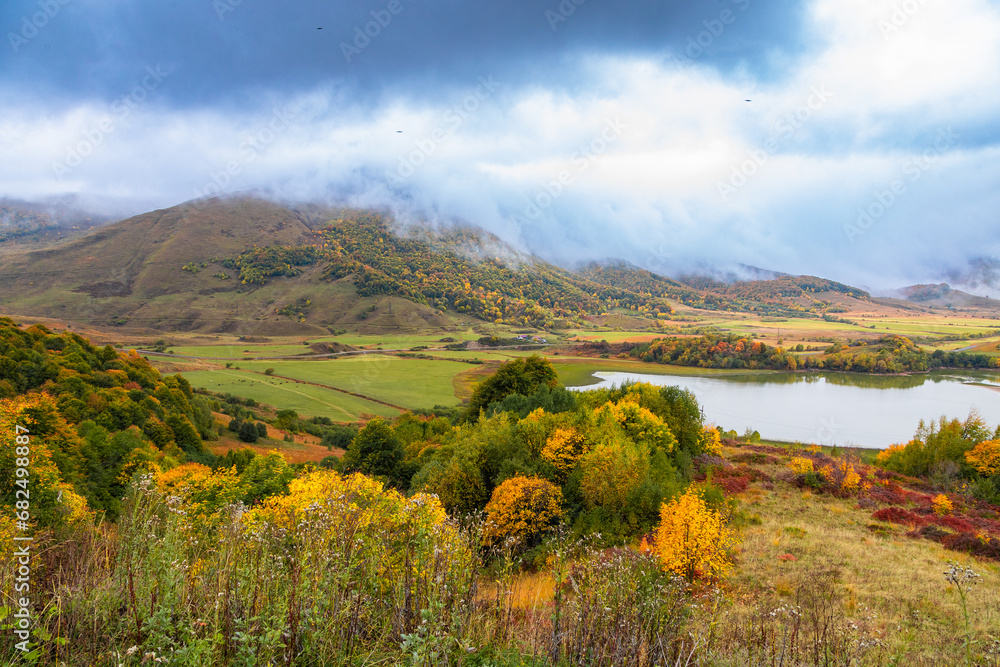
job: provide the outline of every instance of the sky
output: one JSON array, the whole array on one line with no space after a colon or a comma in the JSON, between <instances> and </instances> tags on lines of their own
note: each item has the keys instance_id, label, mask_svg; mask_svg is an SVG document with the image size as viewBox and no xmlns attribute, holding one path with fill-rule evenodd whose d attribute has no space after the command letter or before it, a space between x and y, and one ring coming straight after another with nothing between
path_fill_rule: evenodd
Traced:
<instances>
[{"instance_id":1,"label":"sky","mask_svg":"<svg viewBox=\"0 0 1000 667\"><path fill-rule=\"evenodd\" d=\"M95 208L137 213L219 194L258 192L286 201L320 201L389 208L402 223L478 224L519 248L561 264L620 258L666 275L750 266L832 278L875 290L959 276L970 262L1000 257L1000 2L983 0L650 0L603 3L593 0L338 0L177 0L167 3L114 0L0 0L0 196L31 200L70 195Z\"/></svg>"}]
</instances>

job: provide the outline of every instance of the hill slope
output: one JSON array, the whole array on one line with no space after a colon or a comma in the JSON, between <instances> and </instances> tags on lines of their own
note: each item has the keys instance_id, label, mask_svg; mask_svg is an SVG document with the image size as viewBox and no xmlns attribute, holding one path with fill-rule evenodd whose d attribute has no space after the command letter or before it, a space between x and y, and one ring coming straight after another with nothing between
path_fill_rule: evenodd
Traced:
<instances>
[{"instance_id":1,"label":"hill slope","mask_svg":"<svg viewBox=\"0 0 1000 667\"><path fill-rule=\"evenodd\" d=\"M306 206L286 206L249 197L187 204L140 215L48 249L6 254L0 270L0 306L5 312L99 324L160 329L271 335L317 335L342 326L363 331L415 331L447 328L475 319L517 326L550 327L583 326L609 312L646 319L670 318L674 302L695 308L813 317L839 309L821 293L866 301L866 292L817 278L784 276L772 281L681 283L622 262L589 264L576 271L556 267L536 257L520 253L478 227L402 229L379 212Z\"/></svg>"}]
</instances>

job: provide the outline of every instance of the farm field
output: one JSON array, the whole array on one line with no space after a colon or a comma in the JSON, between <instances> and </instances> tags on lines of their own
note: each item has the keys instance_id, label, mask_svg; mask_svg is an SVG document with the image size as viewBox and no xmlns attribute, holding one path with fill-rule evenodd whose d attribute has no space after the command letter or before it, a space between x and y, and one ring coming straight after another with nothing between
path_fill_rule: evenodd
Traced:
<instances>
[{"instance_id":1,"label":"farm field","mask_svg":"<svg viewBox=\"0 0 1000 667\"><path fill-rule=\"evenodd\" d=\"M457 403L452 386L452 378L459 373L469 369L468 365L455 361L411 359L375 354L349 356L334 360L304 361L284 361L280 363L260 361L242 364L242 368L263 373L268 368L274 368L275 375L318 384L359 394L409 409L428 409L438 405L453 405Z\"/></svg>"},{"instance_id":2,"label":"farm field","mask_svg":"<svg viewBox=\"0 0 1000 667\"><path fill-rule=\"evenodd\" d=\"M183 376L195 387L222 393L229 393L284 409L293 409L303 417L326 416L335 421L353 422L369 416L395 417L400 411L392 407L323 387L270 377L260 374L227 369L185 372Z\"/></svg>"}]
</instances>

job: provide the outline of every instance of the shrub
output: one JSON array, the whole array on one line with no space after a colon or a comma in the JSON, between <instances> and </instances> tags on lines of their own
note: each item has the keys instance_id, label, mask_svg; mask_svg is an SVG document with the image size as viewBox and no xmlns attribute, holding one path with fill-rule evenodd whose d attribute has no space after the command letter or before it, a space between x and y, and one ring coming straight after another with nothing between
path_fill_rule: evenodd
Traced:
<instances>
[{"instance_id":1,"label":"shrub","mask_svg":"<svg viewBox=\"0 0 1000 667\"><path fill-rule=\"evenodd\" d=\"M395 481L404 455L402 442L381 418L375 418L359 431L345 453L342 462L345 471L358 472Z\"/></svg>"},{"instance_id":2,"label":"shrub","mask_svg":"<svg viewBox=\"0 0 1000 667\"><path fill-rule=\"evenodd\" d=\"M735 538L722 515L707 505L698 490L690 488L682 495L661 507L661 522L656 532L654 549L661 559L664 569L672 571L692 581L700 576L713 577L724 575L731 567L727 553L735 543Z\"/></svg>"},{"instance_id":3,"label":"shrub","mask_svg":"<svg viewBox=\"0 0 1000 667\"><path fill-rule=\"evenodd\" d=\"M257 441L258 437L258 431L254 423L248 421L240 423L239 427L238 436L241 441L248 443L253 443Z\"/></svg>"},{"instance_id":4,"label":"shrub","mask_svg":"<svg viewBox=\"0 0 1000 667\"><path fill-rule=\"evenodd\" d=\"M989 538L985 541L969 533L960 533L953 535L948 535L943 537L939 540L946 548L971 554L976 556L988 558L994 560L1000 560L1000 541L995 538Z\"/></svg>"},{"instance_id":5,"label":"shrub","mask_svg":"<svg viewBox=\"0 0 1000 667\"><path fill-rule=\"evenodd\" d=\"M737 476L733 477L727 477L720 479L715 479L714 482L718 487L722 489L726 496L731 496L746 491L749 485L750 481L749 477L745 476Z\"/></svg>"},{"instance_id":6,"label":"shrub","mask_svg":"<svg viewBox=\"0 0 1000 667\"><path fill-rule=\"evenodd\" d=\"M954 508L952 501L944 494L939 494L932 499L933 512L939 516L946 516L951 514Z\"/></svg>"},{"instance_id":7,"label":"shrub","mask_svg":"<svg viewBox=\"0 0 1000 667\"><path fill-rule=\"evenodd\" d=\"M919 516L899 507L888 507L877 511L872 514L872 518L878 520L902 525L921 526L926 522Z\"/></svg>"},{"instance_id":8,"label":"shrub","mask_svg":"<svg viewBox=\"0 0 1000 667\"><path fill-rule=\"evenodd\" d=\"M813 460L803 457L793 457L789 463L789 467L798 474L803 475L814 471Z\"/></svg>"}]
</instances>

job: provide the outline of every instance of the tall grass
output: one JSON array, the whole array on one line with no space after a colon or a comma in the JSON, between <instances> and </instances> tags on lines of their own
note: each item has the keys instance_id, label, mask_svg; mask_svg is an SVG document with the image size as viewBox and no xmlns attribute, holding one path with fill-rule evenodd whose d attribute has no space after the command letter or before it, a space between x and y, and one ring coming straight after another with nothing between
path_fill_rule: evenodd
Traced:
<instances>
[{"instance_id":1,"label":"tall grass","mask_svg":"<svg viewBox=\"0 0 1000 667\"><path fill-rule=\"evenodd\" d=\"M834 567L802 567L794 578L756 596L702 582L692 586L665 571L654 555L626 548L606 549L589 540L573 542L560 533L551 538L545 572L521 573L515 542L484 547L482 518L447 519L425 496L406 499L346 481L308 504L280 503L249 509L237 504L209 513L158 490L147 477L129 487L121 522L58 536L39 536L33 568L36 655L29 662L15 649L8 616L0 625L0 663L79 666L186 665L210 667L264 665L559 666L748 665L871 665L1000 664L1000 637L971 628L969 620L914 608L907 619L888 622L858 603ZM12 606L13 571L7 561L0 571L8 614Z\"/></svg>"}]
</instances>

